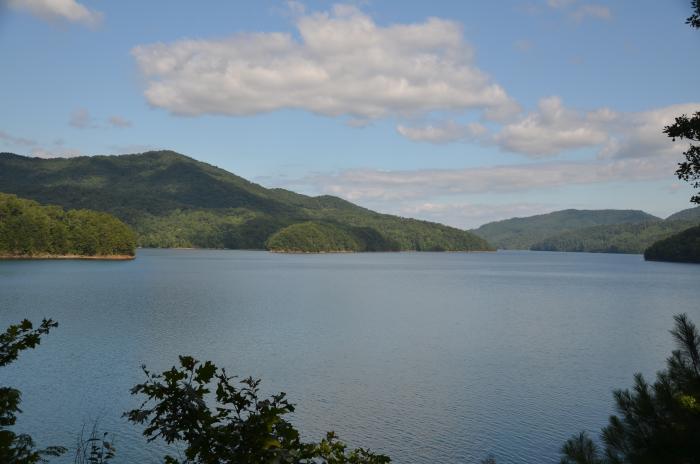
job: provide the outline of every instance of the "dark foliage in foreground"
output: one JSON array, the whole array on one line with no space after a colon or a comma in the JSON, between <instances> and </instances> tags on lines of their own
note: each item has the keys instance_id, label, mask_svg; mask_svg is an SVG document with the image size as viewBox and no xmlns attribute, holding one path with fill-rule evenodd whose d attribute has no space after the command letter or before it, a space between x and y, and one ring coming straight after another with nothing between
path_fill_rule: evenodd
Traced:
<instances>
[{"instance_id":1,"label":"dark foliage in foreground","mask_svg":"<svg viewBox=\"0 0 700 464\"><path fill-rule=\"evenodd\" d=\"M95 422L88 437L85 437L85 429L82 430L77 440L74 460L74 464L106 464L116 457L116 449L112 441L108 437L109 433L105 432L100 433L98 430L98 424Z\"/></svg>"},{"instance_id":2,"label":"dark foliage in foreground","mask_svg":"<svg viewBox=\"0 0 700 464\"><path fill-rule=\"evenodd\" d=\"M237 464L274 463L380 464L391 462L388 457L362 449L350 450L331 432L319 443L301 442L299 432L283 417L294 411L294 406L288 402L284 392L262 400L259 396L259 381L252 378L237 380L208 361L201 363L190 356L180 356L180 366L155 375L144 368L147 381L132 388L133 395L144 395L146 399L140 408L125 413L129 420L138 424L147 424L143 434L151 441L161 439L168 443L181 443L185 445L185 459L181 461L172 456L165 456L165 463ZM213 398L216 405L210 407Z\"/></svg>"},{"instance_id":3,"label":"dark foliage in foreground","mask_svg":"<svg viewBox=\"0 0 700 464\"><path fill-rule=\"evenodd\" d=\"M664 132L675 141L677 138L681 140L686 139L690 144L688 150L684 153L685 161L680 163L676 174L682 180L690 182L693 187L700 188L700 146L694 144L691 142L700 142L700 110L689 117L685 114L676 118L674 124L665 127ZM691 4L692 6L692 14L686 19L686 23L696 29L700 29L700 0L693 0ZM700 194L696 194L691 198L691 202L700 204Z\"/></svg>"},{"instance_id":4,"label":"dark foliage in foreground","mask_svg":"<svg viewBox=\"0 0 700 464\"><path fill-rule=\"evenodd\" d=\"M700 0L692 0L692 6L693 12L691 16L686 19L686 24L688 24L695 28L700 28Z\"/></svg>"},{"instance_id":5,"label":"dark foliage in foreground","mask_svg":"<svg viewBox=\"0 0 700 464\"><path fill-rule=\"evenodd\" d=\"M31 436L26 434L16 434L8 428L16 424L17 414L20 413L21 393L17 390L3 385L0 389L0 463L7 464L31 464L45 461L46 456L58 456L66 452L65 448L59 447L50 447L43 449L37 449ZM24 320L20 323L9 327L4 333L0 334L0 367L6 366L16 360L18 356L23 350L35 348L40 342L42 336L48 334L51 329L58 325L51 320L44 320L36 329L29 320Z\"/></svg>"},{"instance_id":6,"label":"dark foliage in foreground","mask_svg":"<svg viewBox=\"0 0 700 464\"><path fill-rule=\"evenodd\" d=\"M562 464L650 464L654 463L677 464L700 463L700 335L695 325L684 314L675 316L675 327L671 332L677 344L677 348L667 360L666 370L659 372L656 381L650 385L641 374L635 375L635 384L631 390L616 390L614 394L618 414L610 417L609 424L601 432L603 447L602 451L584 432L572 438L562 448Z\"/></svg>"},{"instance_id":7,"label":"dark foliage in foreground","mask_svg":"<svg viewBox=\"0 0 700 464\"><path fill-rule=\"evenodd\" d=\"M684 153L685 161L680 163L676 173L679 179L687 181L695 188L700 188L700 145L693 144L692 142L700 142L700 111L688 117L686 114L676 117L674 124L665 127L664 132L675 141L677 138L682 140L685 139L691 142L688 149ZM691 198L691 202L700 204L700 194L696 194Z\"/></svg>"}]
</instances>

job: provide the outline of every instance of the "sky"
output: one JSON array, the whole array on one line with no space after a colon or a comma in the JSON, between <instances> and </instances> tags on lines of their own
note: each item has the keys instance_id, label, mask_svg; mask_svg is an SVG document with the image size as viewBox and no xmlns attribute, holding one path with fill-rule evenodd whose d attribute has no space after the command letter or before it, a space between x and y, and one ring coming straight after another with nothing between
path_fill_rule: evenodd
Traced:
<instances>
[{"instance_id":1,"label":"sky","mask_svg":"<svg viewBox=\"0 0 700 464\"><path fill-rule=\"evenodd\" d=\"M0 102L0 150L43 158L135 153L156 149L170 149L220 167L268 187L281 187L310 195L333 194L378 211L470 228L490 221L566 209L641 209L663 217L688 207L692 189L673 175L686 144L669 140L661 130L677 116L700 110L700 33L683 23L691 13L690 0L521 0L490 2L467 0L325 2L263 1L0 0Z\"/></svg>"}]
</instances>

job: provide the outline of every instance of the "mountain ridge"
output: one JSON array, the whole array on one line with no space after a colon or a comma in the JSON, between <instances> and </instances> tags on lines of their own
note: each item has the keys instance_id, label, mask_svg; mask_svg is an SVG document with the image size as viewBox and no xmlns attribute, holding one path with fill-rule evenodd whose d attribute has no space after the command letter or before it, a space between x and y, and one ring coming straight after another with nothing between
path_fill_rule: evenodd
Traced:
<instances>
[{"instance_id":1,"label":"mountain ridge","mask_svg":"<svg viewBox=\"0 0 700 464\"><path fill-rule=\"evenodd\" d=\"M662 219L640 210L617 210L613 209L591 210L566 209L548 213L524 217L518 217L487 223L471 231L500 249L527 249L553 235L593 226L654 221L661 221Z\"/></svg>"},{"instance_id":2,"label":"mountain ridge","mask_svg":"<svg viewBox=\"0 0 700 464\"><path fill-rule=\"evenodd\" d=\"M137 233L140 246L230 248L266 248L268 238L286 227L308 221L329 224L341 231L354 239L347 243L362 244L356 251L409 250L483 251L492 249L486 241L466 231L435 223L374 212L336 197L325 195L311 197L280 188L269 189L215 166L169 150L162 150L137 154L88 156L46 159L26 157L10 153L0 153L0 191L14 194L46 204L56 204L66 208L85 208L111 213L132 226Z\"/></svg>"},{"instance_id":3,"label":"mountain ridge","mask_svg":"<svg viewBox=\"0 0 700 464\"><path fill-rule=\"evenodd\" d=\"M664 219L649 214L640 210L580 210L570 209L522 218L513 218L486 224L473 231L502 249L525 249L542 251L629 253L640 254L658 241L679 233L700 223L700 207L686 209L673 214ZM591 221L599 223L594 225L589 225ZM580 216L589 216L582 220Z\"/></svg>"}]
</instances>

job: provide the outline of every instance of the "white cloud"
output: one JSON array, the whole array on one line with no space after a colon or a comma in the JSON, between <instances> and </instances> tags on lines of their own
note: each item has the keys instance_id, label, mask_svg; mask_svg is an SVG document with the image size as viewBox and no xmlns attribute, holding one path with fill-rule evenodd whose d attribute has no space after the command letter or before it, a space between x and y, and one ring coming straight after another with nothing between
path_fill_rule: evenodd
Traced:
<instances>
[{"instance_id":1,"label":"white cloud","mask_svg":"<svg viewBox=\"0 0 700 464\"><path fill-rule=\"evenodd\" d=\"M603 144L608 140L608 133L598 124L588 120L584 114L565 108L559 97L549 97L541 100L538 106L538 110L525 116L518 121L504 126L494 139L496 143L504 149L510 151L525 154L531 157L542 157L555 155L567 150Z\"/></svg>"},{"instance_id":2,"label":"white cloud","mask_svg":"<svg viewBox=\"0 0 700 464\"><path fill-rule=\"evenodd\" d=\"M571 17L577 21L581 21L587 18L599 19L602 20L608 20L612 19L612 15L611 10L607 7L602 5L594 4L584 4L579 7L571 13Z\"/></svg>"},{"instance_id":3,"label":"white cloud","mask_svg":"<svg viewBox=\"0 0 700 464\"><path fill-rule=\"evenodd\" d=\"M180 115L218 114L240 116L273 111L288 108L305 110L327 116L348 116L362 121L386 117L402 117L442 110L483 110L486 117L501 118L517 112L519 107L500 86L474 65L473 50L464 40L460 26L455 22L434 18L416 24L378 25L368 16L353 6L338 5L329 13L299 14L296 23L300 41L285 33L264 33L242 34L218 40L183 40L172 43L137 46L131 51L147 81L145 96L150 104Z\"/></svg>"},{"instance_id":4,"label":"white cloud","mask_svg":"<svg viewBox=\"0 0 700 464\"><path fill-rule=\"evenodd\" d=\"M337 195L352 201L380 200L387 201L434 198L455 195L495 193L504 194L540 190L549 190L570 185L587 185L621 181L642 181L668 178L674 171L678 160L662 158L600 160L576 162L550 162L457 169L398 171L386 171L366 169L345 170L334 174L318 174L294 181L286 181L286 186L305 187L313 192Z\"/></svg>"},{"instance_id":5,"label":"white cloud","mask_svg":"<svg viewBox=\"0 0 700 464\"><path fill-rule=\"evenodd\" d=\"M633 158L656 157L681 158L681 153L687 146L687 142L678 140L674 143L663 131L664 127L673 123L676 117L685 114L692 114L700 109L700 102L696 103L679 104L641 112L623 114L607 122L611 128L611 139L598 153L599 158Z\"/></svg>"},{"instance_id":6,"label":"white cloud","mask_svg":"<svg viewBox=\"0 0 700 464\"><path fill-rule=\"evenodd\" d=\"M397 125L397 132L403 136L413 141L437 143L443 143L452 142L468 138L473 139L477 138L487 132L486 127L479 123L474 122L464 125L457 124L453 120L441 123L409 127L401 125Z\"/></svg>"},{"instance_id":7,"label":"white cloud","mask_svg":"<svg viewBox=\"0 0 700 464\"><path fill-rule=\"evenodd\" d=\"M45 20L53 21L60 20L82 23L89 26L95 26L101 22L103 15L99 12L88 8L74 0L8 0L8 5L13 8L27 11Z\"/></svg>"},{"instance_id":8,"label":"white cloud","mask_svg":"<svg viewBox=\"0 0 700 464\"><path fill-rule=\"evenodd\" d=\"M446 143L470 140L489 145L496 145L505 151L522 154L533 159L553 157L571 150L588 148L596 152L598 158L621 158L670 157L678 159L687 146L685 141L672 142L662 131L665 126L671 124L678 115L695 113L700 107L700 102L679 104L637 112L618 112L606 107L585 111L567 107L559 97L554 96L541 99L536 110L522 115L502 125L491 133L484 125L477 123L462 124L453 120L438 121L422 126L397 125L397 133L411 140L421 142Z\"/></svg>"},{"instance_id":9,"label":"white cloud","mask_svg":"<svg viewBox=\"0 0 700 464\"><path fill-rule=\"evenodd\" d=\"M122 117L115 115L108 118L108 122L111 126L119 128L125 128L130 127L132 126L132 122Z\"/></svg>"},{"instance_id":10,"label":"white cloud","mask_svg":"<svg viewBox=\"0 0 700 464\"><path fill-rule=\"evenodd\" d=\"M587 205L529 203L525 199L529 193L547 193L547 199L554 193L570 187L585 186L592 188L623 183L667 180L673 177L678 160L670 158L629 158L625 159L602 159L574 162L540 162L524 164L451 169L394 170L354 169L330 173L320 173L297 179L281 177L276 180L267 179L265 183L311 194L332 194L378 211L435 221L459 227L473 227L489 221L516 216L526 216L574 206L591 206Z\"/></svg>"}]
</instances>

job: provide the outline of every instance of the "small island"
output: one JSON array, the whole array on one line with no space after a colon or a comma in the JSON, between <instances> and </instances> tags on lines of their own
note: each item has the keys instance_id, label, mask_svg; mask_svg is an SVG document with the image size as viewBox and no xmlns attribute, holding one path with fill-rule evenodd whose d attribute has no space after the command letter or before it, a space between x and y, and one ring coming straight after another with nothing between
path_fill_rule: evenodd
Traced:
<instances>
[{"instance_id":1,"label":"small island","mask_svg":"<svg viewBox=\"0 0 700 464\"><path fill-rule=\"evenodd\" d=\"M58 206L44 206L34 201L20 198L15 195L0 193L0 259L80 259L125 260L134 259L136 243L135 234L128 226L110 214L88 210L65 210Z\"/></svg>"}]
</instances>

